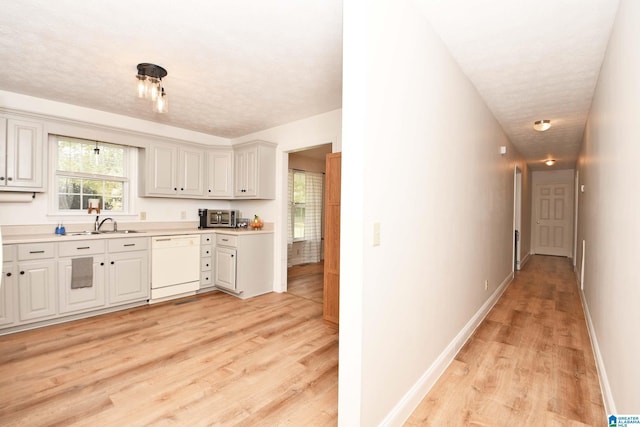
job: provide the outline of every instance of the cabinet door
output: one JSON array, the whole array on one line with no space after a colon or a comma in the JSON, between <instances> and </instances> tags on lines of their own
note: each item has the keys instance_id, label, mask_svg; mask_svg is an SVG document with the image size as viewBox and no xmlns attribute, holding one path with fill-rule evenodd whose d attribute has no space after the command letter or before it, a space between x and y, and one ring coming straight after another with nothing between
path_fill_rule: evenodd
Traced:
<instances>
[{"instance_id":1,"label":"cabinet door","mask_svg":"<svg viewBox=\"0 0 640 427\"><path fill-rule=\"evenodd\" d=\"M58 261L59 310L61 314L66 313L90 310L104 306L106 301L105 290L105 283L106 269L104 256L93 256L93 281L92 286L80 288L72 288L72 258L62 259Z\"/></svg>"},{"instance_id":2,"label":"cabinet door","mask_svg":"<svg viewBox=\"0 0 640 427\"><path fill-rule=\"evenodd\" d=\"M160 194L173 195L177 194L177 185L176 181L178 162L178 150L177 146L155 144L148 147L145 154L146 158L146 170L147 168L146 178L147 192L151 194Z\"/></svg>"},{"instance_id":3,"label":"cabinet door","mask_svg":"<svg viewBox=\"0 0 640 427\"><path fill-rule=\"evenodd\" d=\"M115 304L131 302L148 299L150 290L148 251L137 251L135 252L126 252L109 254L108 271L109 304Z\"/></svg>"},{"instance_id":4,"label":"cabinet door","mask_svg":"<svg viewBox=\"0 0 640 427\"><path fill-rule=\"evenodd\" d=\"M6 174L1 174L6 178L2 182L8 187L39 189L40 191L44 186L44 144L42 139L43 129L40 123L8 119L6 133Z\"/></svg>"},{"instance_id":5,"label":"cabinet door","mask_svg":"<svg viewBox=\"0 0 640 427\"><path fill-rule=\"evenodd\" d=\"M52 260L48 261L34 262L18 264L19 273L18 282L19 318L23 322L27 321L42 320L56 315L56 295L55 262Z\"/></svg>"},{"instance_id":6,"label":"cabinet door","mask_svg":"<svg viewBox=\"0 0 640 427\"><path fill-rule=\"evenodd\" d=\"M227 198L233 196L233 153L230 151L215 151L207 153L207 187L206 196L213 198Z\"/></svg>"},{"instance_id":7,"label":"cabinet door","mask_svg":"<svg viewBox=\"0 0 640 427\"><path fill-rule=\"evenodd\" d=\"M214 282L216 286L231 290L236 290L236 249L223 247L216 247L215 251Z\"/></svg>"},{"instance_id":8,"label":"cabinet door","mask_svg":"<svg viewBox=\"0 0 640 427\"><path fill-rule=\"evenodd\" d=\"M239 150L235 153L234 195L237 197L255 197L257 194L257 176L258 147L252 147Z\"/></svg>"},{"instance_id":9,"label":"cabinet door","mask_svg":"<svg viewBox=\"0 0 640 427\"><path fill-rule=\"evenodd\" d=\"M0 117L0 188L4 187L7 183L6 167L7 157L6 159L7 147L7 119Z\"/></svg>"},{"instance_id":10,"label":"cabinet door","mask_svg":"<svg viewBox=\"0 0 640 427\"><path fill-rule=\"evenodd\" d=\"M204 193L204 152L200 150L188 148L182 148L179 150L180 162L179 171L180 175L178 191L178 194L183 195L189 195L202 196Z\"/></svg>"},{"instance_id":11,"label":"cabinet door","mask_svg":"<svg viewBox=\"0 0 640 427\"><path fill-rule=\"evenodd\" d=\"M16 284L16 268L14 263L4 263L2 272L2 276L0 279L0 326L8 326L16 322L14 310L15 304L14 295Z\"/></svg>"}]
</instances>

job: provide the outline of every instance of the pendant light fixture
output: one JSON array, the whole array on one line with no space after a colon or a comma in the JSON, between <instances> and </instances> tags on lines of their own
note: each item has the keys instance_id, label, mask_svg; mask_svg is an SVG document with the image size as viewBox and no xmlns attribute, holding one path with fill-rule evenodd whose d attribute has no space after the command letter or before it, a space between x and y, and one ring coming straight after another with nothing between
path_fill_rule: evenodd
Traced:
<instances>
[{"instance_id":1,"label":"pendant light fixture","mask_svg":"<svg viewBox=\"0 0 640 427\"><path fill-rule=\"evenodd\" d=\"M164 68L154 64L146 63L141 63L137 65L138 74L136 75L137 83L137 96L140 98L150 99L152 102L152 108L154 112L161 113L166 113L168 110L168 101L166 92L162 84L162 79L167 76L167 72Z\"/></svg>"},{"instance_id":2,"label":"pendant light fixture","mask_svg":"<svg viewBox=\"0 0 640 427\"><path fill-rule=\"evenodd\" d=\"M534 126L533 126L536 131L540 131L540 132L548 130L551 126L550 120L539 120L534 122Z\"/></svg>"}]
</instances>

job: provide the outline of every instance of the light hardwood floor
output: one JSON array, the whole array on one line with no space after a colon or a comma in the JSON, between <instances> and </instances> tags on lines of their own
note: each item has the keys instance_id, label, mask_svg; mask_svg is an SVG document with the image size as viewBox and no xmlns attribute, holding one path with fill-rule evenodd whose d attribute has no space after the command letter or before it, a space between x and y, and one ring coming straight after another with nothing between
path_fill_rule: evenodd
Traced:
<instances>
[{"instance_id":1,"label":"light hardwood floor","mask_svg":"<svg viewBox=\"0 0 640 427\"><path fill-rule=\"evenodd\" d=\"M516 277L495 306L407 422L406 426L442 425L461 426L603 426L606 422L597 372L578 291L570 262L567 258L534 255L521 272L516 273Z\"/></svg>"},{"instance_id":2,"label":"light hardwood floor","mask_svg":"<svg viewBox=\"0 0 640 427\"><path fill-rule=\"evenodd\" d=\"M137 426L160 425L199 426L218 425L337 425L337 329L322 320L322 305L311 300L288 294L272 293L244 301L222 293L215 292L184 300L182 304L167 303L120 312L74 322L0 337L0 425L5 426Z\"/></svg>"},{"instance_id":3,"label":"light hardwood floor","mask_svg":"<svg viewBox=\"0 0 640 427\"><path fill-rule=\"evenodd\" d=\"M333 426L337 424L338 330L322 319L322 276L317 265L310 264L290 271L289 286L291 293L267 295L244 301L218 292L179 301L135 309L37 330L0 337L0 426L46 426L247 425ZM604 413L594 362L573 274L568 259L535 256L517 276L495 307L405 425L410 426L495 426L604 425Z\"/></svg>"},{"instance_id":4,"label":"light hardwood floor","mask_svg":"<svg viewBox=\"0 0 640 427\"><path fill-rule=\"evenodd\" d=\"M321 304L323 303L323 286L324 262L296 265L288 268L287 291L288 293L312 300Z\"/></svg>"}]
</instances>

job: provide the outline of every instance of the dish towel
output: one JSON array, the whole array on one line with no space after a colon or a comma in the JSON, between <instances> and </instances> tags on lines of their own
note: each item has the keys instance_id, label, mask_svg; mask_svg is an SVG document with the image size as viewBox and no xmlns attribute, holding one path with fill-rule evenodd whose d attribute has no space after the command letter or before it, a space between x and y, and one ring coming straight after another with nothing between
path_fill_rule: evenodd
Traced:
<instances>
[{"instance_id":1,"label":"dish towel","mask_svg":"<svg viewBox=\"0 0 640 427\"><path fill-rule=\"evenodd\" d=\"M76 258L72 259L71 289L75 289L88 287L92 287L93 283L93 257L86 257L84 258Z\"/></svg>"}]
</instances>

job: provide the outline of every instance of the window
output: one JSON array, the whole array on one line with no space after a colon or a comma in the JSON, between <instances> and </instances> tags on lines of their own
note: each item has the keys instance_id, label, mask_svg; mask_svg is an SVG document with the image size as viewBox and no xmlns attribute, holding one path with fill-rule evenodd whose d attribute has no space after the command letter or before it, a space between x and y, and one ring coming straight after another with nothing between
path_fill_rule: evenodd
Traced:
<instances>
[{"instance_id":1,"label":"window","mask_svg":"<svg viewBox=\"0 0 640 427\"><path fill-rule=\"evenodd\" d=\"M128 173L129 147L106 143L59 136L54 136L55 146L55 194L57 211L69 213L87 211L90 199L99 199L101 210L116 213L127 213L128 209L129 180Z\"/></svg>"},{"instance_id":2,"label":"window","mask_svg":"<svg viewBox=\"0 0 640 427\"><path fill-rule=\"evenodd\" d=\"M292 211L293 223L293 240L298 241L305 240L305 220L306 198L306 183L305 173L300 171L293 171L293 202L292 206L293 212Z\"/></svg>"}]
</instances>

